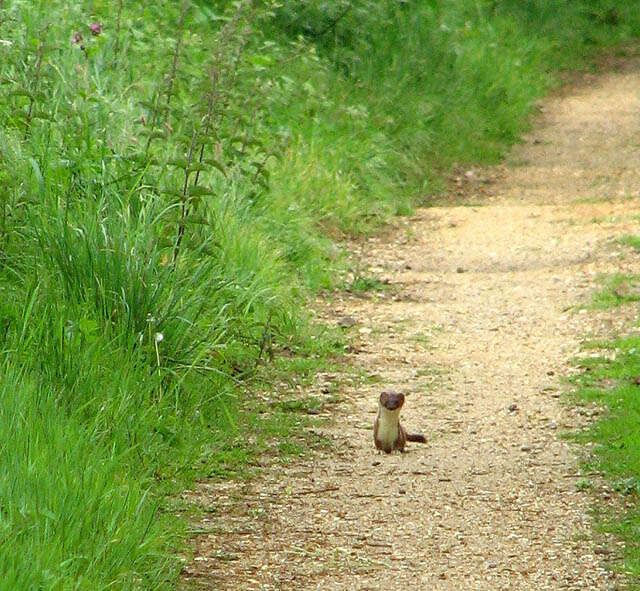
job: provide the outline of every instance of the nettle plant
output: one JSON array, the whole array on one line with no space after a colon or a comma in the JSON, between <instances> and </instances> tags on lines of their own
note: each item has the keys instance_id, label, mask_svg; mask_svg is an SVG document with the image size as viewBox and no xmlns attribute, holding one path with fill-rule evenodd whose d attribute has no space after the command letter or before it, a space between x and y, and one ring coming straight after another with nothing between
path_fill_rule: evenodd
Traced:
<instances>
[{"instance_id":1,"label":"nettle plant","mask_svg":"<svg viewBox=\"0 0 640 591\"><path fill-rule=\"evenodd\" d=\"M191 228L193 238L197 237L197 228L215 226L215 213L230 186L241 186L247 200L256 200L268 187L268 161L279 154L279 144L267 132L263 95L270 89L262 74L272 58L259 52L268 50L269 46L256 47L256 23L270 15L268 7L245 0L234 4L224 17L216 17L225 24L206 37L193 35L186 25L191 7L189 1L182 2L177 33L168 69L164 78L150 98L138 101L143 111L137 122L139 143L127 158L144 171L145 186L168 200L173 230L168 230L172 263L176 265ZM199 53L207 57L195 65L183 58L187 44L190 56ZM200 16L214 16L207 9L200 7Z\"/></svg>"},{"instance_id":2,"label":"nettle plant","mask_svg":"<svg viewBox=\"0 0 640 591\"><path fill-rule=\"evenodd\" d=\"M169 347L170 337L159 346L153 335L187 331L198 334L194 323L206 324L201 311L207 308L218 326L229 326L236 339L262 352L264 335L278 329L272 310L281 310L277 255L247 252L258 249L237 244L233 230L258 217L268 189L269 169L283 145L268 114L274 88L271 69L278 59L277 48L262 39L261 22L271 17L270 3L242 0L216 14L210 6L184 0L178 5L163 1L151 8L118 2L113 14L67 13L30 12L22 4L14 4L14 22L4 22L0 34L10 33L10 44L5 47L0 98L0 239L16 236L11 254L1 248L0 257L10 257L14 267L24 259L24 269L34 268L29 258L45 254L47 277L77 301L107 330L141 333L157 364L156 346ZM166 9L166 22L147 18ZM194 342L211 338L206 329ZM197 287L191 278L203 274ZM35 245L40 243L42 253L35 254Z\"/></svg>"},{"instance_id":3,"label":"nettle plant","mask_svg":"<svg viewBox=\"0 0 640 591\"><path fill-rule=\"evenodd\" d=\"M104 44L100 22L90 22L66 37L63 23L55 22L55 13L44 19L35 7L33 14L18 5L13 12L0 9L0 61L3 66L0 76L0 175L2 202L2 233L5 238L9 235L9 218L16 220L18 211L31 206L42 207L42 197L52 194L65 183L72 185L76 179L74 168L78 161L90 162L93 158L87 157L88 137L99 135L93 120L93 113L99 110L87 67L91 59L100 52ZM77 148L84 144L83 154L79 154Z\"/></svg>"}]
</instances>

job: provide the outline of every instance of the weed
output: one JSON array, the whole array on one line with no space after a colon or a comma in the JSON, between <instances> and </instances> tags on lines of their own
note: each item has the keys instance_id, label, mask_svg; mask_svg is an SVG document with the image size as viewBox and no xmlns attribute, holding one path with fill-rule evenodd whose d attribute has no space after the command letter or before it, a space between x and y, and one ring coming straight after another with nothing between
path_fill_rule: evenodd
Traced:
<instances>
[{"instance_id":1,"label":"weed","mask_svg":"<svg viewBox=\"0 0 640 591\"><path fill-rule=\"evenodd\" d=\"M323 407L323 402L321 399L314 397L310 397L301 399L297 398L292 400L285 400L278 403L278 406L281 411L286 412L300 413L312 415L319 414L319 413Z\"/></svg>"},{"instance_id":2,"label":"weed","mask_svg":"<svg viewBox=\"0 0 640 591\"><path fill-rule=\"evenodd\" d=\"M631 248L636 252L640 252L640 237L633 235L625 235L616 240L621 245L627 246Z\"/></svg>"},{"instance_id":3,"label":"weed","mask_svg":"<svg viewBox=\"0 0 640 591\"><path fill-rule=\"evenodd\" d=\"M592 306L596 308L607 308L613 306L617 306L632 302L640 301L640 277L633 275L628 275L617 273L597 278L604 287L593 294L592 301Z\"/></svg>"},{"instance_id":4,"label":"weed","mask_svg":"<svg viewBox=\"0 0 640 591\"><path fill-rule=\"evenodd\" d=\"M383 280L375 277L360 276L353 277L353 280L349 283L348 290L350 291L362 293L374 291L384 291L389 289L389 284Z\"/></svg>"},{"instance_id":5,"label":"weed","mask_svg":"<svg viewBox=\"0 0 640 591\"><path fill-rule=\"evenodd\" d=\"M421 333L416 333L412 335L412 339L416 342L426 346L427 347L431 345L432 343L432 336L431 334Z\"/></svg>"},{"instance_id":6,"label":"weed","mask_svg":"<svg viewBox=\"0 0 640 591\"><path fill-rule=\"evenodd\" d=\"M591 480L588 478L581 478L576 481L575 486L576 490L581 491L590 490L593 488L593 484Z\"/></svg>"}]
</instances>

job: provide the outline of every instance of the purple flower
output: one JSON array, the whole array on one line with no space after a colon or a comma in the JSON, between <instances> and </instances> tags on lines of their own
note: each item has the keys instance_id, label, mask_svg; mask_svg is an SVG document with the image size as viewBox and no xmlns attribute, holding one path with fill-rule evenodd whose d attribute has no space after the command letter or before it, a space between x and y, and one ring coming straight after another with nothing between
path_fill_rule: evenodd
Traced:
<instances>
[{"instance_id":1,"label":"purple flower","mask_svg":"<svg viewBox=\"0 0 640 591\"><path fill-rule=\"evenodd\" d=\"M78 44L82 42L83 38L83 37L81 32L78 31L74 33L71 40L73 44Z\"/></svg>"},{"instance_id":2,"label":"purple flower","mask_svg":"<svg viewBox=\"0 0 640 591\"><path fill-rule=\"evenodd\" d=\"M92 35L97 36L101 34L103 30L102 26L99 22L95 22L90 25L90 30Z\"/></svg>"}]
</instances>

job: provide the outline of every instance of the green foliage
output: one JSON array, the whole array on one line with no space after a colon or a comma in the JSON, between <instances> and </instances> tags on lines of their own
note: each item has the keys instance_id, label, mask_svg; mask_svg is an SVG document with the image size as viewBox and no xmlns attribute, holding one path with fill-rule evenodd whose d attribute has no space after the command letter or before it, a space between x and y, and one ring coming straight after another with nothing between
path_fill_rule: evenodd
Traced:
<instances>
[{"instance_id":1,"label":"green foliage","mask_svg":"<svg viewBox=\"0 0 640 591\"><path fill-rule=\"evenodd\" d=\"M305 276L296 272L266 197L270 171L282 149L282 138L270 136L260 79L263 38L254 38L250 25L265 17L265 9L243 4L217 14L187 2L147 7L94 2L92 15L63 4L15 2L0 12L0 34L4 76L0 90L0 340L0 449L7 468L0 483L4 535L0 550L1 589L172 589L179 563L173 558L181 523L163 510L165 494L181 490L194 475L243 475L252 459L299 425L275 408L266 421L240 396L262 363L285 348L313 360L320 345L307 341L304 316L295 300L305 293ZM292 244L303 231L291 215ZM325 258L320 248L309 246L309 258ZM97 34L91 34L91 21L103 23ZM309 235L308 244L322 243ZM252 431L251 446L244 439Z\"/></svg>"},{"instance_id":2,"label":"green foliage","mask_svg":"<svg viewBox=\"0 0 640 591\"><path fill-rule=\"evenodd\" d=\"M585 47L612 43L639 31L632 3L498 2L346 2L157 1L152 3L97 0L85 3L6 0L0 4L0 454L5 467L0 482L0 573L0 589L171 589L180 565L174 557L182 525L167 509L166 495L181 490L194 476L236 477L249 475L256 453L298 454L309 444L301 429L324 402L316 399L278 400L263 408L246 393L262 382L304 380L344 347L340 334L311 327L303 307L311 291L340 285L347 273L334 237L370 231L391 215L404 214L434 191L442 174L455 164L496 159L517 137L533 101L553 82L548 71L583 57ZM356 277L352 289L383 289L375 279Z\"/></svg>"},{"instance_id":3,"label":"green foliage","mask_svg":"<svg viewBox=\"0 0 640 591\"><path fill-rule=\"evenodd\" d=\"M149 405L138 406L127 398L138 393L133 387L137 380L130 375L130 361L102 355L103 362L120 363L109 371L109 377L87 383L88 375L79 375L73 393L84 397L73 402L74 410L67 410L69 390L62 384L52 384L43 376L36 378L33 370L17 367L8 361L3 364L0 381L0 451L5 469L0 480L0 495L3 507L0 559L3 574L0 589L104 589L110 581L122 588L167 588L164 577L171 568L167 534L177 532L167 516L158 515L158 500L149 494L150 474L148 467L138 474L134 469L139 465L138 454L150 454L161 445L151 435L138 442L116 441L110 435L137 437L141 430L135 420L148 421ZM95 364L99 358L94 354L83 356L74 369L89 370L93 379L99 376Z\"/></svg>"},{"instance_id":4,"label":"green foliage","mask_svg":"<svg viewBox=\"0 0 640 591\"><path fill-rule=\"evenodd\" d=\"M595 308L606 308L620 305L631 302L640 301L640 277L633 275L628 275L620 273L615 273L599 278L602 285L602 289L594 293L592 303Z\"/></svg>"},{"instance_id":5,"label":"green foliage","mask_svg":"<svg viewBox=\"0 0 640 591\"><path fill-rule=\"evenodd\" d=\"M299 117L313 116L312 143L327 164L317 169L332 170L334 163L347 183L354 184L365 197L359 208L369 215L389 215L418 196L426 200L439 189L441 175L451 167L478 162L494 162L516 141L536 100L555 82L554 74L561 68L574 67L597 48L640 35L640 20L635 2L538 0L529 2L509 0L439 0L434 2L350 0L284 0L276 18L276 25L290 37L305 36L333 65L328 93L311 80L315 107ZM376 204L366 201L369 190L376 196ZM312 178L313 170L304 170L304 179ZM306 108L309 102L299 101Z\"/></svg>"},{"instance_id":6,"label":"green foliage","mask_svg":"<svg viewBox=\"0 0 640 591\"><path fill-rule=\"evenodd\" d=\"M633 235L624 235L618 239L618 242L623 245L632 248L636 252L640 252L640 237Z\"/></svg>"},{"instance_id":7,"label":"green foliage","mask_svg":"<svg viewBox=\"0 0 640 591\"><path fill-rule=\"evenodd\" d=\"M579 360L579 365L583 371L576 381L578 385L576 397L580 400L606 407L606 412L586 430L574 435L575 440L592 443L586 469L600 471L612 482L614 490L629 497L633 501L627 504L627 511L623 514L604 514L600 516L600 527L605 531L614 533L625 542L624 551L625 558L624 569L629 572L631 580L637 580L640 575L640 545L637 534L640 523L640 512L633 508L637 504L635 500L640 493L640 433L638 429L640 418L640 337L628 337L608 343L601 343L602 355Z\"/></svg>"}]
</instances>

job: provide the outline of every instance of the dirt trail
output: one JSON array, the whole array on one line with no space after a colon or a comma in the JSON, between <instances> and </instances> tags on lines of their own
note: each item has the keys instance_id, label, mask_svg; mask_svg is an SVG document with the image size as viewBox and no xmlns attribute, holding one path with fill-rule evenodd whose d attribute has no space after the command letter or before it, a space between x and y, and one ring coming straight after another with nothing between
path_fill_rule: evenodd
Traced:
<instances>
[{"instance_id":1,"label":"dirt trail","mask_svg":"<svg viewBox=\"0 0 640 591\"><path fill-rule=\"evenodd\" d=\"M640 229L640 70L628 67L545 102L536 130L514 151L494 184L484 182L496 171L476 171L461 177L468 195L482 188L483 198L467 198L475 205L423 209L389 241L371 240L364 250L369 268L391 282L393 290L367 298L334 302L326 315L335 322L345 314L355 318L360 343L351 361L381 381L343 392L346 402L334 408L336 421L324 431L335 440L336 452L320 451L309 460L275 465L254 483L204 484L198 494L200 501L228 511L224 518L211 517L217 532L200 537L195 561L187 570L187 578L211 589L392 589L473 590L616 589L618 579L603 568L603 561L617 554L616 540L591 538L588 497L575 489L578 476L574 450L558 434L590 420L585 409L568 408L559 402L560 378L570 372L569 360L579 351L584 334L617 325L619 313L578 309L588 299L598 273L640 268L638 259L613 239ZM402 416L407 427L426 433L428 445L410 444L406 454L378 455L373 448L371 427L378 392L386 387L409 392Z\"/></svg>"}]
</instances>

